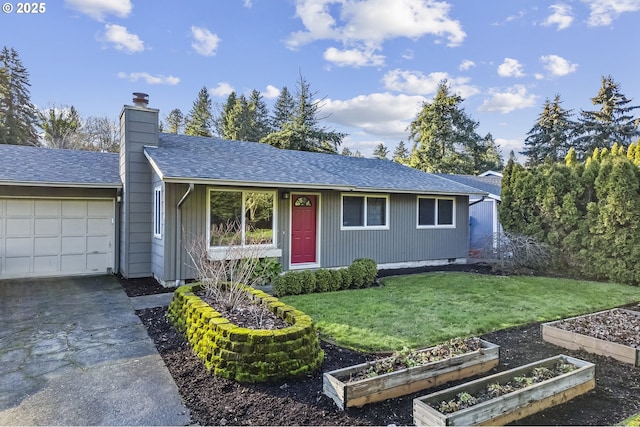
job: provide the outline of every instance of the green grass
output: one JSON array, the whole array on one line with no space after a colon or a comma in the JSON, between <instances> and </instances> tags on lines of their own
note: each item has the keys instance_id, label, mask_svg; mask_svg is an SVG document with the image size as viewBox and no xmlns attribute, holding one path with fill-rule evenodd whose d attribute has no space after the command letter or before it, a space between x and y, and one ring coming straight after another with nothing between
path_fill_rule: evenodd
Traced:
<instances>
[{"instance_id":1,"label":"green grass","mask_svg":"<svg viewBox=\"0 0 640 427\"><path fill-rule=\"evenodd\" d=\"M367 351L383 351L399 349L403 347L420 348L437 344L454 337L476 335L529 323L554 320L606 309L640 300L640 288L627 285L563 279L517 276L507 277L461 273L428 273L384 279L384 287L282 297L281 300L310 315L323 337L345 347Z\"/></svg>"}]
</instances>

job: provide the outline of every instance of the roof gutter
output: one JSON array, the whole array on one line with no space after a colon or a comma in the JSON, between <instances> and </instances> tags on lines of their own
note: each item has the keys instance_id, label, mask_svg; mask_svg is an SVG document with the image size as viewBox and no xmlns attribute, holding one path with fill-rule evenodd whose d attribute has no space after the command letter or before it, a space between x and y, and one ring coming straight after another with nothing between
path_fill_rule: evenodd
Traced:
<instances>
[{"instance_id":1,"label":"roof gutter","mask_svg":"<svg viewBox=\"0 0 640 427\"><path fill-rule=\"evenodd\" d=\"M191 182L186 192L178 202L176 206L176 221L175 238L176 242L175 249L176 271L176 276L175 283L177 287L181 284L182 270L182 258L181 254L182 250L182 231L181 208L183 204L194 190L195 184Z\"/></svg>"}]
</instances>

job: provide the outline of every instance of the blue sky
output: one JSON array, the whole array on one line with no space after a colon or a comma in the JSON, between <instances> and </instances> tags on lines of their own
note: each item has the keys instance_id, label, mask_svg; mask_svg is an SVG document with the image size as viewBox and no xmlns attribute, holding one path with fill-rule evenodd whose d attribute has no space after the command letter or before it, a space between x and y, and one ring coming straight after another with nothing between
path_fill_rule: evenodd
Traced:
<instances>
[{"instance_id":1,"label":"blue sky","mask_svg":"<svg viewBox=\"0 0 640 427\"><path fill-rule=\"evenodd\" d=\"M215 104L223 103L231 90L247 94L254 88L261 92L270 108L283 85L294 91L300 73L323 100L323 125L348 134L342 145L368 156L381 141L392 151L400 140L407 142L407 127L425 101L431 101L439 81L445 78L464 99L464 110L479 123L480 134L492 133L507 158L510 149L519 152L546 99L560 94L564 108L578 111L595 109L590 100L598 93L602 76L611 75L627 97L640 104L639 56L637 50L640 0L569 0L564 2L513 0L194 0L188 1L166 0L59 0L44 2L45 12L37 14L17 14L18 2L8 1L14 11L0 14L0 44L15 48L30 73L32 103L39 107L74 105L83 117L94 115L117 118L123 105L131 103L131 93L138 91L150 94L150 107L159 109L162 118L174 107L188 113L201 87L207 86Z\"/></svg>"}]
</instances>

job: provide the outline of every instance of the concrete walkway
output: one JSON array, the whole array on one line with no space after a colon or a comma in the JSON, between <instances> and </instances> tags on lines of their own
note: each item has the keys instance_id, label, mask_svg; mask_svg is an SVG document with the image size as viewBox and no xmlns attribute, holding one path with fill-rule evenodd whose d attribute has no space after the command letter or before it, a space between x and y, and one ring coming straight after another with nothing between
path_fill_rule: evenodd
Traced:
<instances>
[{"instance_id":1,"label":"concrete walkway","mask_svg":"<svg viewBox=\"0 0 640 427\"><path fill-rule=\"evenodd\" d=\"M134 313L134 307L114 276L0 281L0 425L188 425L190 421L189 411L184 405L172 378L140 320Z\"/></svg>"}]
</instances>

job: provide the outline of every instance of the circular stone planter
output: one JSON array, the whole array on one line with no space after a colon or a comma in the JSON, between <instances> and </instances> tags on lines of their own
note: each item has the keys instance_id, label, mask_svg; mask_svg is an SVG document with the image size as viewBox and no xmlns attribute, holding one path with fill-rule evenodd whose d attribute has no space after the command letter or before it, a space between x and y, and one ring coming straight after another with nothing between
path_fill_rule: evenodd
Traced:
<instances>
[{"instance_id":1,"label":"circular stone planter","mask_svg":"<svg viewBox=\"0 0 640 427\"><path fill-rule=\"evenodd\" d=\"M302 312L261 291L249 287L245 288L255 303L267 306L271 312L291 325L285 328L271 330L242 328L230 322L212 307L193 293L199 289L199 284L180 286L175 292L168 309L167 316L172 325L186 337L194 352L214 375L242 382L265 382L298 376L315 370L323 363L324 355L310 317Z\"/></svg>"}]
</instances>

